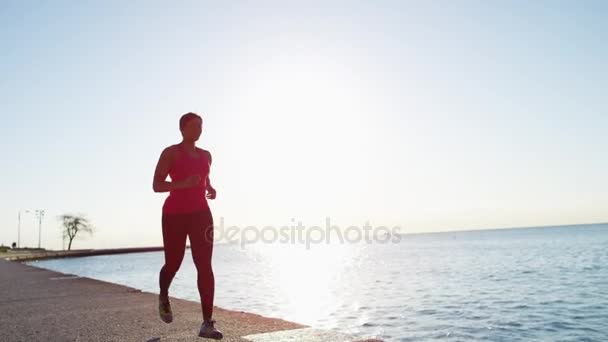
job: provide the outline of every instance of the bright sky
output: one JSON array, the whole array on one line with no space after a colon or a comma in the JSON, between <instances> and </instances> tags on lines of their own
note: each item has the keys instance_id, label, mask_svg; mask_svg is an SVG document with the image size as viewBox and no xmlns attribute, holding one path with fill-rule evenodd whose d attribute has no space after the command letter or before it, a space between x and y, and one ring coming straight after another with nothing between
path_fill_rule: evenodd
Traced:
<instances>
[{"instance_id":1,"label":"bright sky","mask_svg":"<svg viewBox=\"0 0 608 342\"><path fill-rule=\"evenodd\" d=\"M212 181L219 195L211 204L217 224L222 217L226 225L289 225L300 220L306 226L323 224L328 216L335 225L400 225L402 232L436 231L600 222L608 222L608 96L608 3L603 1L443 1L238 2L184 1L177 3L142 1L1 1L0 6L0 133L2 193L0 200L0 242L7 244L17 240L17 216L20 209L46 209L42 239L43 248L61 248L58 214L85 213L99 229L95 237L73 243L75 248L102 248L161 245L160 212L166 194L154 194L151 187L154 168L162 148L180 141L178 118L187 111L201 112L205 123L199 146L213 152ZM37 246L37 226L31 214L22 214L22 246Z\"/></svg>"}]
</instances>

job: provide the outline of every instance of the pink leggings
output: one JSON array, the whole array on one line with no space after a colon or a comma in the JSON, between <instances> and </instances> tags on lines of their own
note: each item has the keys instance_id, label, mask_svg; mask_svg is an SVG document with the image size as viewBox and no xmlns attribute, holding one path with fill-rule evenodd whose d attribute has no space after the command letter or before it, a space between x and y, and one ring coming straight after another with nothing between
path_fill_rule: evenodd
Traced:
<instances>
[{"instance_id":1,"label":"pink leggings","mask_svg":"<svg viewBox=\"0 0 608 342\"><path fill-rule=\"evenodd\" d=\"M160 272L159 281L161 295L167 296L170 285L183 260L186 246L186 237L189 237L192 255L197 271L197 282L201 303L203 318L206 322L212 318L214 295L214 276L212 268L213 234L213 217L209 208L199 212L184 214L162 214L162 228L164 248L165 263Z\"/></svg>"}]
</instances>

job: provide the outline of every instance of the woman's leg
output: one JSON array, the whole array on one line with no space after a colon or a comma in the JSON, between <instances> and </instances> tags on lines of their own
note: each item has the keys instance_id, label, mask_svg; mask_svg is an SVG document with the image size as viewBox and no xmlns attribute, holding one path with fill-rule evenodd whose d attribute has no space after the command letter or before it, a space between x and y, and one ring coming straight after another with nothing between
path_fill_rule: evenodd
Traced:
<instances>
[{"instance_id":1,"label":"woman's leg","mask_svg":"<svg viewBox=\"0 0 608 342\"><path fill-rule=\"evenodd\" d=\"M187 232L186 229L186 216L178 214L163 214L162 219L162 229L164 249L165 263L161 269L159 277L160 295L165 299L168 295L168 291L171 283L181 265L185 252Z\"/></svg>"},{"instance_id":2,"label":"woman's leg","mask_svg":"<svg viewBox=\"0 0 608 342\"><path fill-rule=\"evenodd\" d=\"M188 230L193 260L197 269L197 283L201 302L203 318L205 322L211 320L213 311L214 293L215 282L212 267L213 237L213 219L211 211L209 209L199 212L193 215L192 224L188 226Z\"/></svg>"}]
</instances>

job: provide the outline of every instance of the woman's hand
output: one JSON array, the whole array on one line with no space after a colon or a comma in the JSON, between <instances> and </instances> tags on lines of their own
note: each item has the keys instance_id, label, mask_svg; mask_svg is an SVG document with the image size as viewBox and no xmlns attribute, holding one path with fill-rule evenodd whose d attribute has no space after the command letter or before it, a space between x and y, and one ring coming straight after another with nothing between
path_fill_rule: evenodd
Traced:
<instances>
[{"instance_id":1,"label":"woman's hand","mask_svg":"<svg viewBox=\"0 0 608 342\"><path fill-rule=\"evenodd\" d=\"M216 198L216 190L212 187L209 186L207 189L206 199L207 198L212 200Z\"/></svg>"}]
</instances>

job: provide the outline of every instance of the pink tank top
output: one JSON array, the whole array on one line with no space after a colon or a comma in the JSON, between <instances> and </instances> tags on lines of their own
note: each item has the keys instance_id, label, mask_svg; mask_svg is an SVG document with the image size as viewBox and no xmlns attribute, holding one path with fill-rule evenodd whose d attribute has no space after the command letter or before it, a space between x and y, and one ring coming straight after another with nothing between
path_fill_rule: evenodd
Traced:
<instances>
[{"instance_id":1,"label":"pink tank top","mask_svg":"<svg viewBox=\"0 0 608 342\"><path fill-rule=\"evenodd\" d=\"M178 156L171 168L169 174L171 181L181 181L192 175L200 174L201 180L198 186L185 189L174 190L170 192L163 205L162 212L166 214L192 213L209 208L205 195L206 183L210 168L210 161L207 153L197 149L198 158L193 157L184 149L182 145L178 145Z\"/></svg>"}]
</instances>

